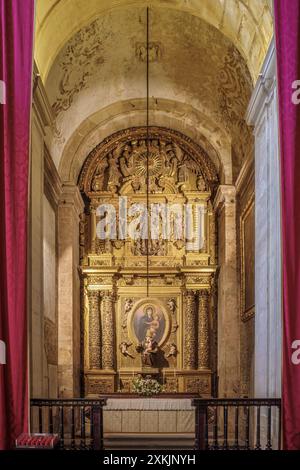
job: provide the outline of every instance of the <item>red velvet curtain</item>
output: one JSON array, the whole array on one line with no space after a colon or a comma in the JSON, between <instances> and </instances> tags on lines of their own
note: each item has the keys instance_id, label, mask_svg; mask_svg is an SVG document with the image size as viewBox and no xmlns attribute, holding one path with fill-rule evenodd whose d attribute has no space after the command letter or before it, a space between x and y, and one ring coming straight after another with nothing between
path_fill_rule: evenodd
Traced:
<instances>
[{"instance_id":1,"label":"red velvet curtain","mask_svg":"<svg viewBox=\"0 0 300 470\"><path fill-rule=\"evenodd\" d=\"M299 84L295 83L300 77L300 0L274 0L275 28L277 59L281 160L282 217L283 281L283 365L282 388L283 412L283 444L285 449L300 449L300 101Z\"/></svg>"},{"instance_id":2,"label":"red velvet curtain","mask_svg":"<svg viewBox=\"0 0 300 470\"><path fill-rule=\"evenodd\" d=\"M26 284L27 217L30 119L32 78L32 59L34 12L34 0L0 0L0 94L0 259L0 339L6 343L6 365L0 365L0 449L6 449L11 447L16 436L27 429L28 416L27 345Z\"/></svg>"}]
</instances>

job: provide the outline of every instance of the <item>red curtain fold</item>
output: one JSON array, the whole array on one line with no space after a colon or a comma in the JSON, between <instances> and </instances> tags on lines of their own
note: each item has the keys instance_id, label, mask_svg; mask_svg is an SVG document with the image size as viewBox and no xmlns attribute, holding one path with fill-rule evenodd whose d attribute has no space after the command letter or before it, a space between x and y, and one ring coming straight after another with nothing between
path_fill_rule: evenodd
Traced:
<instances>
[{"instance_id":1,"label":"red curtain fold","mask_svg":"<svg viewBox=\"0 0 300 470\"><path fill-rule=\"evenodd\" d=\"M298 351L299 347L296 342L300 340L300 104L297 104L296 87L295 81L300 79L300 0L274 0L275 27L277 62L280 135L281 163L282 219L283 286L283 364L282 377L283 445L286 450L300 449L300 368Z\"/></svg>"},{"instance_id":2,"label":"red curtain fold","mask_svg":"<svg viewBox=\"0 0 300 470\"><path fill-rule=\"evenodd\" d=\"M26 287L27 216L30 118L32 79L32 61L34 10L34 0L0 0L0 69L1 91L0 108L0 339L6 343L6 365L0 365L0 449L6 449L12 446L15 438L22 432L27 430L28 417L27 344Z\"/></svg>"}]
</instances>

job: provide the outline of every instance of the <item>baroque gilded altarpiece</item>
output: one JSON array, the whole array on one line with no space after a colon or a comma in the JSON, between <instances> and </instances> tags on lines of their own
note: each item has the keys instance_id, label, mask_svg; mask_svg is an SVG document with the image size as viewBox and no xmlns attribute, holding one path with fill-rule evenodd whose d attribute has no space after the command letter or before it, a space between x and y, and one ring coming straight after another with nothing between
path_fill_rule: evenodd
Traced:
<instances>
[{"instance_id":1,"label":"baroque gilded altarpiece","mask_svg":"<svg viewBox=\"0 0 300 470\"><path fill-rule=\"evenodd\" d=\"M145 203L147 198L147 129L143 126L118 132L100 143L88 156L80 174L79 184L85 203L85 210L80 223L80 247L82 290L81 312L82 316L82 358L84 393L86 397L94 397L102 393L131 392L133 377L140 373L154 374L163 383L165 392L191 392L210 397L212 390L212 376L216 362L216 300L217 242L215 216L210 202L218 184L217 172L208 155L190 139L177 132L164 128L148 127L149 149L149 204L188 204L192 209L194 230L199 232L201 226L203 242L199 247L186 243L184 232L180 240L173 230L167 240L163 235L164 220L159 215L157 222L160 226L157 239L150 239L147 249L145 241L140 238L134 239L128 236L124 239L119 238L119 202L121 196L126 197L128 207L136 203ZM140 341L139 335L148 310L152 320L159 325L157 340L158 349L153 366L145 368L136 349ZM97 208L105 203L115 206L117 221L115 235L104 240L97 237L97 225L100 221ZM150 289L147 297L147 277ZM202 212L195 211L201 206Z\"/></svg>"}]
</instances>

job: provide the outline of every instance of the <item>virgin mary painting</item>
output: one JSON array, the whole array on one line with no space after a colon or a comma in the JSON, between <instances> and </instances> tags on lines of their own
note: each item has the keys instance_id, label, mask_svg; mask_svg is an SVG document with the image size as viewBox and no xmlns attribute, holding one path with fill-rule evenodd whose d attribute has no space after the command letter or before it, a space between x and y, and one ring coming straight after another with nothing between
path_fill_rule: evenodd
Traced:
<instances>
[{"instance_id":1,"label":"virgin mary painting","mask_svg":"<svg viewBox=\"0 0 300 470\"><path fill-rule=\"evenodd\" d=\"M133 327L135 335L140 343L144 341L146 337L150 337L158 343L160 342L163 337L165 329L165 318L163 314L156 306L152 305L147 305L146 307L144 306L137 309L134 315L133 323Z\"/></svg>"}]
</instances>

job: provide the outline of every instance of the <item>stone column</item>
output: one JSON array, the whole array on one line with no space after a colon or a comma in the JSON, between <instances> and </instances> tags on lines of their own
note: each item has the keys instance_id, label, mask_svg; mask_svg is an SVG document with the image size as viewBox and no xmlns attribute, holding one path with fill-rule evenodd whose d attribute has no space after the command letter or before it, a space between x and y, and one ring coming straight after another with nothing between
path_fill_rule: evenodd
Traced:
<instances>
[{"instance_id":1,"label":"stone column","mask_svg":"<svg viewBox=\"0 0 300 470\"><path fill-rule=\"evenodd\" d=\"M196 312L195 293L191 290L187 290L185 294L185 299L184 322L184 369L190 370L197 368L196 359L197 355L196 344Z\"/></svg>"},{"instance_id":2,"label":"stone column","mask_svg":"<svg viewBox=\"0 0 300 470\"><path fill-rule=\"evenodd\" d=\"M275 48L272 40L248 107L246 118L248 123L254 127L255 147L255 337L254 370L254 389L255 397L281 397L281 392L281 266L280 191L280 174L278 132L278 120L276 82L276 65Z\"/></svg>"},{"instance_id":3,"label":"stone column","mask_svg":"<svg viewBox=\"0 0 300 470\"><path fill-rule=\"evenodd\" d=\"M100 328L100 302L99 291L88 291L89 307L89 367L92 369L101 369L101 359Z\"/></svg>"},{"instance_id":4,"label":"stone column","mask_svg":"<svg viewBox=\"0 0 300 470\"><path fill-rule=\"evenodd\" d=\"M218 217L218 261L220 268L218 280L218 359L219 397L234 397L239 394L240 382L240 315L238 303L237 251L236 236L236 191L234 186L230 185L220 185L217 192L214 202L214 208Z\"/></svg>"},{"instance_id":5,"label":"stone column","mask_svg":"<svg viewBox=\"0 0 300 470\"><path fill-rule=\"evenodd\" d=\"M210 369L209 354L209 294L208 290L204 289L199 291L198 306L198 369Z\"/></svg>"},{"instance_id":6,"label":"stone column","mask_svg":"<svg viewBox=\"0 0 300 470\"><path fill-rule=\"evenodd\" d=\"M79 396L80 390L80 279L78 270L79 262L79 215L83 211L84 205L78 187L72 184L64 184L58 207L58 323L58 384L60 397L70 397Z\"/></svg>"},{"instance_id":7,"label":"stone column","mask_svg":"<svg viewBox=\"0 0 300 470\"><path fill-rule=\"evenodd\" d=\"M114 370L114 322L113 293L109 291L102 291L101 294L101 320L102 342L102 369L110 370Z\"/></svg>"}]
</instances>

